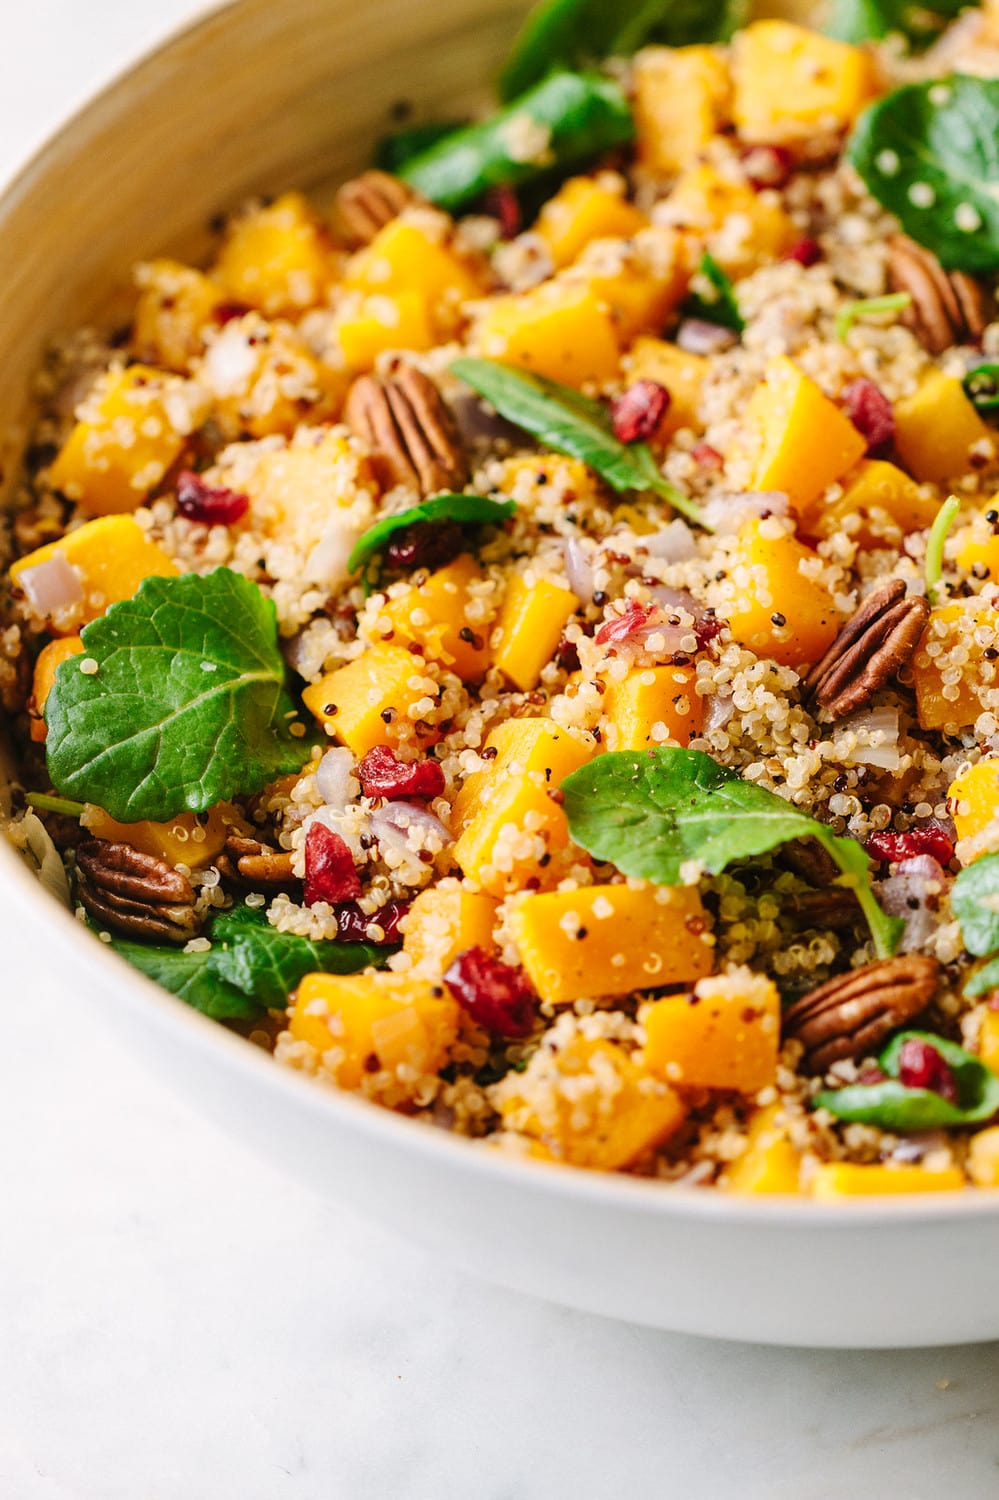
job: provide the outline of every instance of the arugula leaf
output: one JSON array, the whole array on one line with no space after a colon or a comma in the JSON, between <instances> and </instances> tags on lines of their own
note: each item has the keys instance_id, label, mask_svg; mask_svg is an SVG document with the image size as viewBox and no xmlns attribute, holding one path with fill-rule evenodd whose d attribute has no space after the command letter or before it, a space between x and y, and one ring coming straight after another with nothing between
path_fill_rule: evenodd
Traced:
<instances>
[{"instance_id":1,"label":"arugula leaf","mask_svg":"<svg viewBox=\"0 0 999 1500\"><path fill-rule=\"evenodd\" d=\"M987 957L999 951L999 854L987 854L962 869L956 877L951 888L951 908L961 926L962 940L967 951L978 957Z\"/></svg>"},{"instance_id":2,"label":"arugula leaf","mask_svg":"<svg viewBox=\"0 0 999 1500\"><path fill-rule=\"evenodd\" d=\"M589 399L570 388L494 360L463 357L452 362L450 370L481 395L505 418L525 430L551 449L583 461L618 492L653 490L695 523L706 526L696 504L662 477L650 448L644 443L625 444L615 437L608 412L601 403Z\"/></svg>"},{"instance_id":3,"label":"arugula leaf","mask_svg":"<svg viewBox=\"0 0 999 1500\"><path fill-rule=\"evenodd\" d=\"M453 521L465 525L500 524L517 510L513 500L501 501L473 494L449 493L437 495L404 511L379 520L359 538L348 559L348 568L352 573L363 568L386 547L392 536L412 525Z\"/></svg>"},{"instance_id":4,"label":"arugula leaf","mask_svg":"<svg viewBox=\"0 0 999 1500\"><path fill-rule=\"evenodd\" d=\"M999 364L992 362L985 362L972 368L962 379L962 386L966 395L979 412L987 413L999 409Z\"/></svg>"},{"instance_id":5,"label":"arugula leaf","mask_svg":"<svg viewBox=\"0 0 999 1500\"><path fill-rule=\"evenodd\" d=\"M940 1036L926 1032L906 1031L895 1036L881 1054L878 1065L891 1077L886 1081L869 1085L850 1085L838 1090L825 1090L814 1096L813 1104L846 1121L870 1124L884 1129L903 1132L961 1126L990 1120L999 1110L999 1077L978 1058ZM956 1105L931 1089L907 1087L897 1080L902 1048L908 1040L923 1041L937 1050L951 1069L959 1098Z\"/></svg>"},{"instance_id":6,"label":"arugula leaf","mask_svg":"<svg viewBox=\"0 0 999 1500\"><path fill-rule=\"evenodd\" d=\"M879 957L891 956L903 929L902 921L883 912L873 895L867 854L855 840L835 835L828 827L761 786L720 765L704 752L662 746L650 752L606 752L561 782L571 838L598 860L612 862L622 873L667 885L679 883L683 864L698 861L708 873L718 874L734 861L761 855L784 843L810 837L816 839L833 858L862 907Z\"/></svg>"},{"instance_id":7,"label":"arugula leaf","mask_svg":"<svg viewBox=\"0 0 999 1500\"><path fill-rule=\"evenodd\" d=\"M254 793L279 775L298 770L309 756L309 741L289 733L297 708L285 688L285 664L278 646L275 607L252 582L223 567L207 575L146 578L135 597L116 604L81 631L86 654L61 663L45 707L47 763L56 791L100 806L119 821L164 820L183 810L202 811L234 795ZM80 666L90 658L98 669L89 675Z\"/></svg>"},{"instance_id":8,"label":"arugula leaf","mask_svg":"<svg viewBox=\"0 0 999 1500\"><path fill-rule=\"evenodd\" d=\"M392 949L361 942L314 941L304 937L279 931L270 924L264 911L243 906L216 918L211 929L212 951L205 957L216 975L268 1008L284 1008L290 993L308 972L351 974L370 966L381 967Z\"/></svg>"},{"instance_id":9,"label":"arugula leaf","mask_svg":"<svg viewBox=\"0 0 999 1500\"><path fill-rule=\"evenodd\" d=\"M620 0L542 0L531 9L517 36L499 81L500 97L506 101L523 92L554 68L576 68L613 56L627 56L651 41L673 46L728 40L744 17L748 7L740 0L644 0L636 6L621 5Z\"/></svg>"},{"instance_id":10,"label":"arugula leaf","mask_svg":"<svg viewBox=\"0 0 999 1500\"><path fill-rule=\"evenodd\" d=\"M903 35L914 48L924 48L936 38L949 22L968 6L968 0L936 0L928 6L917 5L910 0L834 0L831 15L825 31L828 36L852 44L881 39L893 33Z\"/></svg>"},{"instance_id":11,"label":"arugula leaf","mask_svg":"<svg viewBox=\"0 0 999 1500\"><path fill-rule=\"evenodd\" d=\"M714 296L710 298L694 295L687 298L684 310L688 315L730 330L741 336L745 329L745 321L740 312L732 280L709 252L704 252L698 268L700 274L706 278L714 291Z\"/></svg>"},{"instance_id":12,"label":"arugula leaf","mask_svg":"<svg viewBox=\"0 0 999 1500\"><path fill-rule=\"evenodd\" d=\"M114 951L162 987L195 1009L215 1020L252 1020L260 1016L264 1007L256 1001L252 993L230 983L220 975L211 960L211 952L188 953L178 948L140 943L112 936L110 945Z\"/></svg>"},{"instance_id":13,"label":"arugula leaf","mask_svg":"<svg viewBox=\"0 0 999 1500\"><path fill-rule=\"evenodd\" d=\"M906 233L934 253L946 269L982 273L999 267L999 80L955 74L945 79L903 86L870 106L857 123L847 151L851 162L879 203L899 218Z\"/></svg>"}]
</instances>

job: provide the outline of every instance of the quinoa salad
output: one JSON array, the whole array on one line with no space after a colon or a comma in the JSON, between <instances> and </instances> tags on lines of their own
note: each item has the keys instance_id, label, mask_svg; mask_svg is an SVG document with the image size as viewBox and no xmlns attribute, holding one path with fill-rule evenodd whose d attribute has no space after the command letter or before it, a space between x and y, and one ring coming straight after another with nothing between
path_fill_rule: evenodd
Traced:
<instances>
[{"instance_id":1,"label":"quinoa salad","mask_svg":"<svg viewBox=\"0 0 999 1500\"><path fill-rule=\"evenodd\" d=\"M587 0L541 0L513 42L493 103L473 122L401 120L360 175L326 195L289 190L231 212L204 267L165 258L138 265L128 326L68 334L38 372L33 430L0 546L0 717L18 769L7 836L82 924L164 988L315 1081L512 1155L740 1193L820 1198L999 1188L999 166L999 8L908 12L894 4L834 5L825 33L716 7L599 19Z\"/></svg>"}]
</instances>

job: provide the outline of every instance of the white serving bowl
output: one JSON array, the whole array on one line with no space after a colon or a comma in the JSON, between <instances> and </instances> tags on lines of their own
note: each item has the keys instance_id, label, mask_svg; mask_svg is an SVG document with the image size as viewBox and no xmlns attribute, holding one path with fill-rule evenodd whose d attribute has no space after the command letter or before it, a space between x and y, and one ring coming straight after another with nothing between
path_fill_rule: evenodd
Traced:
<instances>
[{"instance_id":1,"label":"white serving bowl","mask_svg":"<svg viewBox=\"0 0 999 1500\"><path fill-rule=\"evenodd\" d=\"M0 867L9 936L64 975L68 1003L85 990L161 1074L217 1119L326 1191L482 1276L559 1302L667 1329L771 1343L861 1347L979 1341L999 1337L999 1193L948 1194L830 1205L787 1199L755 1200L517 1161L311 1083L183 1005L119 960L53 900L1 838ZM32 161L0 202L0 433L14 428L46 339L92 318L107 317L135 259L166 250L197 254L211 216L249 193L340 178L367 162L370 142L388 126L394 102L412 99L425 117L461 115L483 98L523 5L517 0L366 0L361 7L316 0L237 0L180 34L97 98Z\"/></svg>"}]
</instances>

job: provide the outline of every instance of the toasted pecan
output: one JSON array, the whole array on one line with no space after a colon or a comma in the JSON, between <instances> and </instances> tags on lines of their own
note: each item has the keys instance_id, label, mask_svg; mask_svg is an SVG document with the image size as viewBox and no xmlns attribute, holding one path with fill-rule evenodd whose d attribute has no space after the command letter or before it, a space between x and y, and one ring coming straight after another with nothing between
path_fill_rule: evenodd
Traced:
<instances>
[{"instance_id":1,"label":"toasted pecan","mask_svg":"<svg viewBox=\"0 0 999 1500\"><path fill-rule=\"evenodd\" d=\"M418 200L417 196L407 185L397 178L379 170L369 170L342 185L335 195L333 207L333 226L338 238L350 249L358 249L370 243L381 229L395 218L410 204Z\"/></svg>"},{"instance_id":2,"label":"toasted pecan","mask_svg":"<svg viewBox=\"0 0 999 1500\"><path fill-rule=\"evenodd\" d=\"M243 836L231 830L226 842L220 866L224 874L233 874L251 886L265 885L284 886L294 881L292 852L273 848L252 837Z\"/></svg>"},{"instance_id":3,"label":"toasted pecan","mask_svg":"<svg viewBox=\"0 0 999 1500\"><path fill-rule=\"evenodd\" d=\"M890 580L870 594L848 622L819 663L812 670L804 682L804 697L813 700L834 718L840 718L864 705L910 658L922 635L929 613L929 603L923 596L907 595L904 580Z\"/></svg>"},{"instance_id":4,"label":"toasted pecan","mask_svg":"<svg viewBox=\"0 0 999 1500\"><path fill-rule=\"evenodd\" d=\"M947 272L932 253L903 234L890 237L887 276L890 289L908 293L912 300L902 314L902 321L911 328L929 353L938 354L955 345L979 342L995 311L993 299L980 283L964 272Z\"/></svg>"},{"instance_id":5,"label":"toasted pecan","mask_svg":"<svg viewBox=\"0 0 999 1500\"><path fill-rule=\"evenodd\" d=\"M80 901L92 917L109 928L130 937L183 944L200 930L201 921L195 909L195 893L188 878L157 857L141 852L124 842L85 838L77 847L77 888Z\"/></svg>"},{"instance_id":6,"label":"toasted pecan","mask_svg":"<svg viewBox=\"0 0 999 1500\"><path fill-rule=\"evenodd\" d=\"M788 895L782 901L781 914L796 932L810 929L845 930L856 926L862 915L861 909L854 893L846 887L832 885L827 888Z\"/></svg>"},{"instance_id":7,"label":"toasted pecan","mask_svg":"<svg viewBox=\"0 0 999 1500\"><path fill-rule=\"evenodd\" d=\"M468 466L452 416L433 381L412 365L401 363L387 376L364 375L354 382L347 396L344 417L353 432L370 450L391 484L405 484L418 489L424 497L449 489L461 489L468 477Z\"/></svg>"},{"instance_id":8,"label":"toasted pecan","mask_svg":"<svg viewBox=\"0 0 999 1500\"><path fill-rule=\"evenodd\" d=\"M939 981L939 963L926 955L910 954L871 963L826 982L801 998L785 1012L782 1025L783 1039L794 1038L803 1043L805 1064L813 1075L823 1074L834 1062L847 1058L858 1060L872 1053L888 1035L922 1012L932 999Z\"/></svg>"}]
</instances>

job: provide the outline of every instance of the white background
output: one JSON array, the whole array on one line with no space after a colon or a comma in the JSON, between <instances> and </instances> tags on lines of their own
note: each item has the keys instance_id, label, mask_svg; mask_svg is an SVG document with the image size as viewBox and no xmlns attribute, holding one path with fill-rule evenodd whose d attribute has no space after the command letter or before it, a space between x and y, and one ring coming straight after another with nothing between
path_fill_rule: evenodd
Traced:
<instances>
[{"instance_id":1,"label":"white background","mask_svg":"<svg viewBox=\"0 0 999 1500\"><path fill-rule=\"evenodd\" d=\"M999 1351L996 1346L893 1354L785 1352L709 1343L604 1322L480 1285L316 1198L219 1134L143 1074L72 994L45 977L44 943L4 929L0 911L0 1500L564 1500L621 1496L675 1500L994 1500L999 1493ZM198 5L182 0L2 0L0 35L0 178L100 82ZM946 1266L926 1294L946 1297Z\"/></svg>"}]
</instances>

